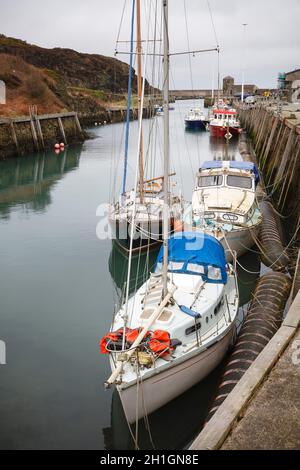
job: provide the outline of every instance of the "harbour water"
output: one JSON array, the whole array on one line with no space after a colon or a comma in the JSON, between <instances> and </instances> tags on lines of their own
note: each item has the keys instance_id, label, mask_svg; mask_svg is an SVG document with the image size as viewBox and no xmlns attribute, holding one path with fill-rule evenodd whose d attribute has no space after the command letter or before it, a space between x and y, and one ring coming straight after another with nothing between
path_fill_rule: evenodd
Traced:
<instances>
[{"instance_id":1,"label":"harbour water","mask_svg":"<svg viewBox=\"0 0 300 470\"><path fill-rule=\"evenodd\" d=\"M0 162L0 339L6 342L7 364L0 367L0 449L130 449L133 444L117 394L112 391L105 392L102 385L109 372L108 359L99 354L98 341L109 328L113 312L119 302L120 292L126 273L126 259L114 249L109 239L99 240L96 235L96 227L99 221L96 212L98 205L107 202L113 186L112 155L120 176L122 167L123 123L90 129L93 138L81 145L67 148L65 152L58 155L51 152ZM216 370L209 378L149 417L151 435L142 422L139 431L141 448L179 449L187 445L199 430L213 396L220 371ZM199 163L208 159L240 159L236 140L226 144L221 140L213 140L207 132L190 133L184 130L184 115L194 102L176 102L174 111L170 113L172 170L176 170L178 183L188 201L191 197ZM239 278L241 306L249 301L257 275L240 270ZM251 272L259 272L259 261L255 252L250 252L239 262ZM131 137L129 175L129 185L133 176L132 162L136 152L134 143L137 132L137 122L131 122ZM162 151L162 118L157 117L158 134L155 143L159 155ZM140 260L138 282L142 281L146 261ZM149 134L150 121L145 121L144 141ZM156 171L159 175L161 162L158 158ZM119 175L115 184L117 190L121 181Z\"/></svg>"}]
</instances>

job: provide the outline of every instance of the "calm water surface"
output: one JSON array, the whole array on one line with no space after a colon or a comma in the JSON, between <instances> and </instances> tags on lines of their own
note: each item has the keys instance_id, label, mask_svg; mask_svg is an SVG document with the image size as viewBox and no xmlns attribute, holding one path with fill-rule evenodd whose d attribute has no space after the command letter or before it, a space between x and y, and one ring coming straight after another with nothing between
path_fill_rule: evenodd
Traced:
<instances>
[{"instance_id":1,"label":"calm water surface","mask_svg":"<svg viewBox=\"0 0 300 470\"><path fill-rule=\"evenodd\" d=\"M121 177L111 178L113 166L120 175L122 162L119 156L123 138L123 124L91 129L94 139L86 141L84 145L70 147L60 155L51 152L0 162L0 339L6 342L8 364L0 367L0 449L123 449L132 447L132 442L117 394L112 391L105 392L101 384L109 374L108 359L98 354L98 339L109 329L112 313L118 303L127 265L122 255L112 247L111 240L97 240L96 227L99 219L96 215L97 205L106 203L115 185L116 193L121 183ZM156 448L183 448L199 430L215 389L219 373L218 369L207 379L150 417L152 440ZM171 145L172 167L177 173L178 183L187 199L191 197L197 168L200 162L208 159L240 159L235 141L228 145L211 139L208 133L188 133L184 131L183 116L193 103L180 101L171 113ZM256 276L240 271L241 304L247 303ZM157 118L158 133L154 143L160 155L155 169L159 175L162 159L162 118ZM257 257L250 253L240 261L252 271L260 269ZM140 448L152 448L149 434L141 422L140 429ZM131 123L131 137L137 134L137 122ZM150 131L150 121L145 121L145 142ZM129 184L133 177L133 157L129 166ZM143 280L144 265L142 261L138 278L139 283ZM130 154L135 155L134 138Z\"/></svg>"}]
</instances>

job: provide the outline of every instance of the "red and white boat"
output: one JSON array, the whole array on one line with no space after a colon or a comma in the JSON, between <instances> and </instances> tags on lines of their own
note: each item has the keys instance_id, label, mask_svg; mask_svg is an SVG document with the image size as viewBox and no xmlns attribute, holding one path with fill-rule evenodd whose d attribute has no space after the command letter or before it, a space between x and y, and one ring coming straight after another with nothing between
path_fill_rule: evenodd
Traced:
<instances>
[{"instance_id":1,"label":"red and white boat","mask_svg":"<svg viewBox=\"0 0 300 470\"><path fill-rule=\"evenodd\" d=\"M242 129L240 123L237 118L237 110L228 106L219 104L217 107L213 108L212 116L210 122L210 126L209 126L211 134L214 137L225 138L229 139L234 136L239 135Z\"/></svg>"}]
</instances>

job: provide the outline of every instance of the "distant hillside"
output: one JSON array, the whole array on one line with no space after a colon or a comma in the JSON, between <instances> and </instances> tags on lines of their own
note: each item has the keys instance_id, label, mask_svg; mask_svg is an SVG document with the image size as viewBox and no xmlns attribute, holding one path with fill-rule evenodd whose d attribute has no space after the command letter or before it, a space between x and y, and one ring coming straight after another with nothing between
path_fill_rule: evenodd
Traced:
<instances>
[{"instance_id":1,"label":"distant hillside","mask_svg":"<svg viewBox=\"0 0 300 470\"><path fill-rule=\"evenodd\" d=\"M0 115L9 115L28 114L28 105L37 103L39 112L54 112L65 109L78 111L82 115L93 114L108 107L113 103L120 102L121 105L126 100L129 65L116 59L100 55L79 53L73 50L60 48L48 49L29 44L21 40L0 35L0 79L7 84L7 106L0 105ZM137 82L135 74L133 80L133 91L136 92Z\"/></svg>"}]
</instances>

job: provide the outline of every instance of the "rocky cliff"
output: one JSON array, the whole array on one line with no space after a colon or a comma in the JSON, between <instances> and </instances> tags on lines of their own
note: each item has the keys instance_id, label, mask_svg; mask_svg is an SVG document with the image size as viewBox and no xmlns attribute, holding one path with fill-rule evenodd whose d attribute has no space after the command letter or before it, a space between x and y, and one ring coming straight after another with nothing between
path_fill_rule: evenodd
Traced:
<instances>
[{"instance_id":1,"label":"rocky cliff","mask_svg":"<svg viewBox=\"0 0 300 470\"><path fill-rule=\"evenodd\" d=\"M21 40L0 35L0 79L5 82L7 90L7 105L0 105L0 115L9 115L28 114L28 105L37 104L39 112L56 112L60 110L75 110L84 116L96 114L108 108L113 103L124 103L126 98L129 66L117 59L100 55L80 53L73 50L60 48L48 49L29 44ZM137 81L134 73L133 84L133 91L136 92Z\"/></svg>"}]
</instances>

